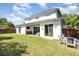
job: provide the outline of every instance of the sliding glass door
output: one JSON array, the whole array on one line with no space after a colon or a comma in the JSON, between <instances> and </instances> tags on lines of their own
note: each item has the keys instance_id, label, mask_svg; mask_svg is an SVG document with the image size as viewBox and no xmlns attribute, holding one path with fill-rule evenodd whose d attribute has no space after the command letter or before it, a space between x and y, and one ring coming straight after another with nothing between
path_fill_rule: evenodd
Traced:
<instances>
[{"instance_id":1,"label":"sliding glass door","mask_svg":"<svg viewBox=\"0 0 79 59\"><path fill-rule=\"evenodd\" d=\"M18 32L21 33L21 27L18 27Z\"/></svg>"},{"instance_id":2,"label":"sliding glass door","mask_svg":"<svg viewBox=\"0 0 79 59\"><path fill-rule=\"evenodd\" d=\"M34 32L35 34L39 32L40 32L40 27L34 27Z\"/></svg>"},{"instance_id":3,"label":"sliding glass door","mask_svg":"<svg viewBox=\"0 0 79 59\"><path fill-rule=\"evenodd\" d=\"M45 25L45 36L48 36L48 25Z\"/></svg>"},{"instance_id":4,"label":"sliding glass door","mask_svg":"<svg viewBox=\"0 0 79 59\"><path fill-rule=\"evenodd\" d=\"M45 25L45 36L53 36L53 24L48 24L50 25Z\"/></svg>"}]
</instances>

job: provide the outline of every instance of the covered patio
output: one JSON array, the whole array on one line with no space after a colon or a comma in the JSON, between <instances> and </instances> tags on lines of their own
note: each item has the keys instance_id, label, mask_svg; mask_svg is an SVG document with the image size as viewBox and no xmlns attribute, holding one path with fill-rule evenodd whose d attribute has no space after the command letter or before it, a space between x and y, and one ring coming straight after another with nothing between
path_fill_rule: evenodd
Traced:
<instances>
[{"instance_id":1,"label":"covered patio","mask_svg":"<svg viewBox=\"0 0 79 59\"><path fill-rule=\"evenodd\" d=\"M38 33L40 33L40 24L36 23L37 24L31 23L29 24L27 24L26 27L26 34L30 34L35 35Z\"/></svg>"}]
</instances>

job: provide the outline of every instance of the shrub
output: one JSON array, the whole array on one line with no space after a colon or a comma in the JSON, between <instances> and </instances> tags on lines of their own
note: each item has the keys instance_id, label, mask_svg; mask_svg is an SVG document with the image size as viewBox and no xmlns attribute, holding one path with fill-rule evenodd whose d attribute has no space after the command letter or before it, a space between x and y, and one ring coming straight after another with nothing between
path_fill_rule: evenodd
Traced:
<instances>
[{"instance_id":1,"label":"shrub","mask_svg":"<svg viewBox=\"0 0 79 59\"><path fill-rule=\"evenodd\" d=\"M22 53L26 52L26 46L22 44L15 42L17 43L8 43L0 45L2 46L0 49L0 55L3 56L20 56Z\"/></svg>"}]
</instances>

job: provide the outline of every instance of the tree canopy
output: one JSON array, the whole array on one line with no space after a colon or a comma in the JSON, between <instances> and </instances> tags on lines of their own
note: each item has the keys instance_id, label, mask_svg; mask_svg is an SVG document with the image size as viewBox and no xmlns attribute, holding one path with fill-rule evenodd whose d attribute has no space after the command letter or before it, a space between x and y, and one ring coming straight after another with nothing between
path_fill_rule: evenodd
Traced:
<instances>
[{"instance_id":1,"label":"tree canopy","mask_svg":"<svg viewBox=\"0 0 79 59\"><path fill-rule=\"evenodd\" d=\"M14 24L12 22L8 22L6 18L0 18L0 28L9 29L14 28Z\"/></svg>"},{"instance_id":2,"label":"tree canopy","mask_svg":"<svg viewBox=\"0 0 79 59\"><path fill-rule=\"evenodd\" d=\"M77 26L79 26L79 15L77 14L63 14L64 20L65 21L65 25L71 25L72 27Z\"/></svg>"}]
</instances>

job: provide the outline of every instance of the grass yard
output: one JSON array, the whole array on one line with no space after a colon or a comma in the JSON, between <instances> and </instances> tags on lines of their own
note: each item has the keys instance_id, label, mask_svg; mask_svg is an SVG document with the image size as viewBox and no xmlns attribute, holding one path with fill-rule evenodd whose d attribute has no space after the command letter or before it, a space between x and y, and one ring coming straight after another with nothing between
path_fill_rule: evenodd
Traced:
<instances>
[{"instance_id":1,"label":"grass yard","mask_svg":"<svg viewBox=\"0 0 79 59\"><path fill-rule=\"evenodd\" d=\"M28 56L26 55L35 56L79 56L79 49L75 49L70 47L65 46L64 44L59 44L61 43L57 40L46 40L42 38L33 36L26 35L16 34L0 34L0 55L22 55L20 56L24 55Z\"/></svg>"}]
</instances>

